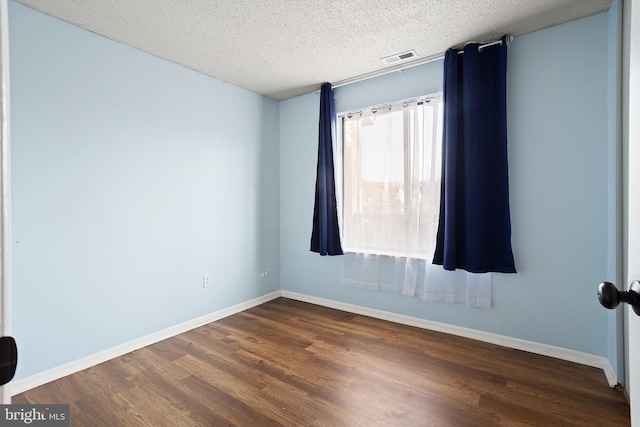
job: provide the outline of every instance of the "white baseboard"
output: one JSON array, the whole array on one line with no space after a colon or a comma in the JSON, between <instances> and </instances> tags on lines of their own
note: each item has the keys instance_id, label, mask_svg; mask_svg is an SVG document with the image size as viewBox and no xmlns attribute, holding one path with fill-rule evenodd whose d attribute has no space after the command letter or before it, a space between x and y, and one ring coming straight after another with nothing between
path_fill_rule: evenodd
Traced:
<instances>
[{"instance_id":1,"label":"white baseboard","mask_svg":"<svg viewBox=\"0 0 640 427\"><path fill-rule=\"evenodd\" d=\"M92 355L10 383L11 395L16 395L37 387L123 355L198 327L243 311L282 296L283 297L402 324L478 340L506 347L543 355L602 369L610 386L614 387L618 382L617 374L607 358L567 349L470 329L360 306L289 291L281 290L232 306L128 342Z\"/></svg>"},{"instance_id":2,"label":"white baseboard","mask_svg":"<svg viewBox=\"0 0 640 427\"><path fill-rule=\"evenodd\" d=\"M212 322L232 315L277 298L281 295L279 290L265 295L206 315L142 337L92 355L16 381L9 383L12 396L91 367L139 349Z\"/></svg>"},{"instance_id":3,"label":"white baseboard","mask_svg":"<svg viewBox=\"0 0 640 427\"><path fill-rule=\"evenodd\" d=\"M416 327L450 334L473 339L515 349L568 361L602 369L610 386L614 387L618 382L617 375L610 362L606 357L594 355L559 347L519 339L442 323L398 314L317 297L284 290L280 294L287 298L297 300L344 311Z\"/></svg>"}]
</instances>

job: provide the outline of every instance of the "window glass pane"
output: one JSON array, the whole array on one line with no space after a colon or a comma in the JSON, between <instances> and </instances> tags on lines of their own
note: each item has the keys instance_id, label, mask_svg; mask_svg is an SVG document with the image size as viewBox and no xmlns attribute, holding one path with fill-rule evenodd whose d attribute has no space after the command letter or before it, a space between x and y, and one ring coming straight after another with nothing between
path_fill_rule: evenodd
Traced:
<instances>
[{"instance_id":1,"label":"window glass pane","mask_svg":"<svg viewBox=\"0 0 640 427\"><path fill-rule=\"evenodd\" d=\"M368 111L340 120L343 149L342 204L343 211L342 226L342 243L346 251L406 256L411 251L421 257L431 257L433 239L429 235L435 236L439 206L441 119L439 98L423 103L397 104L375 114Z\"/></svg>"},{"instance_id":2,"label":"window glass pane","mask_svg":"<svg viewBox=\"0 0 640 427\"><path fill-rule=\"evenodd\" d=\"M390 181L401 183L403 179L403 164L404 160L403 145L403 116L402 111L397 111L382 116L360 119L362 155L361 159L362 169L362 180L371 183L382 183Z\"/></svg>"}]
</instances>

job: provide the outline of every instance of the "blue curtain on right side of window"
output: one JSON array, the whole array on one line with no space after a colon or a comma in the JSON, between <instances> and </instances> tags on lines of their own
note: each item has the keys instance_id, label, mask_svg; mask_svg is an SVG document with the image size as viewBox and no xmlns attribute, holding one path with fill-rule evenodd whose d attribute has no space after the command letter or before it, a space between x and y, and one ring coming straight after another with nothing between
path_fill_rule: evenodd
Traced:
<instances>
[{"instance_id":1,"label":"blue curtain on right side of window","mask_svg":"<svg viewBox=\"0 0 640 427\"><path fill-rule=\"evenodd\" d=\"M446 51L444 65L444 117L442 182L440 212L436 246L433 263L441 265L447 270L461 269L474 273L498 272L516 273L511 243L507 149L506 93L507 43L504 36L501 43L480 49L478 44L467 44L462 55L452 48Z\"/></svg>"}]
</instances>

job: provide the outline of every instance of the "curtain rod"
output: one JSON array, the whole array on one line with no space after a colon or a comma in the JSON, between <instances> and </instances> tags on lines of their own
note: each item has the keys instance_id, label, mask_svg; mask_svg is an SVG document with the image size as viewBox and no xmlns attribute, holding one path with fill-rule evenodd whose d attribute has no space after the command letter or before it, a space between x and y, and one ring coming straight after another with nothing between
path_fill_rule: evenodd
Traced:
<instances>
[{"instance_id":1,"label":"curtain rod","mask_svg":"<svg viewBox=\"0 0 640 427\"><path fill-rule=\"evenodd\" d=\"M436 94L423 95L416 97L409 98L402 100L395 101L390 103L389 102L372 106L364 110L370 110L374 114L381 110L390 110L394 107L401 105L403 108L407 108L410 104L418 104L429 103L432 101L441 97L440 93L434 93ZM361 117L363 113L363 109L341 112L336 115L339 117L345 117L350 118L355 115L360 115Z\"/></svg>"},{"instance_id":2,"label":"curtain rod","mask_svg":"<svg viewBox=\"0 0 640 427\"><path fill-rule=\"evenodd\" d=\"M404 70L432 62L443 59L446 53L438 53L440 54L433 55L413 61L403 64L364 74L332 83L332 88L335 88L348 85L395 72L401 72ZM497 41L488 42L479 46L478 49L481 50L487 47L502 43L502 40L495 40ZM507 47L513 39L513 36L507 35ZM457 53L462 54L462 50Z\"/></svg>"}]
</instances>

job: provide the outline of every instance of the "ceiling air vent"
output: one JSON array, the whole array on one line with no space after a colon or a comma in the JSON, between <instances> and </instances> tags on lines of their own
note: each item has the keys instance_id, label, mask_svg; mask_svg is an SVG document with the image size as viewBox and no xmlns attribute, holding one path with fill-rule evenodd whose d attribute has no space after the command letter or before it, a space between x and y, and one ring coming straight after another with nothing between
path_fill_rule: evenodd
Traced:
<instances>
[{"instance_id":1,"label":"ceiling air vent","mask_svg":"<svg viewBox=\"0 0 640 427\"><path fill-rule=\"evenodd\" d=\"M409 60L417 57L417 53L413 50L393 55L386 57L380 59L387 65L392 65L401 62Z\"/></svg>"}]
</instances>

